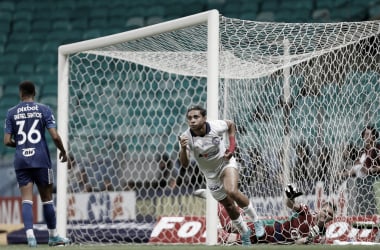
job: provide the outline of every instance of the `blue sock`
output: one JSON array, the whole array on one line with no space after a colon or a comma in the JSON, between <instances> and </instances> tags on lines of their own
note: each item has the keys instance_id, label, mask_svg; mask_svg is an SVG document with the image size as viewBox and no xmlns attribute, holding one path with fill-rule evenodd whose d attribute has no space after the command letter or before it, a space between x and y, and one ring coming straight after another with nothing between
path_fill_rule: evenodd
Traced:
<instances>
[{"instance_id":1,"label":"blue sock","mask_svg":"<svg viewBox=\"0 0 380 250\"><path fill-rule=\"evenodd\" d=\"M49 229L55 229L56 227L56 216L54 207L53 202L54 201L49 201L47 202L43 202L43 212L44 218L46 222L48 230Z\"/></svg>"},{"instance_id":2,"label":"blue sock","mask_svg":"<svg viewBox=\"0 0 380 250\"><path fill-rule=\"evenodd\" d=\"M25 230L33 229L33 201L27 200L23 200L22 203L22 215L24 223L24 226Z\"/></svg>"}]
</instances>

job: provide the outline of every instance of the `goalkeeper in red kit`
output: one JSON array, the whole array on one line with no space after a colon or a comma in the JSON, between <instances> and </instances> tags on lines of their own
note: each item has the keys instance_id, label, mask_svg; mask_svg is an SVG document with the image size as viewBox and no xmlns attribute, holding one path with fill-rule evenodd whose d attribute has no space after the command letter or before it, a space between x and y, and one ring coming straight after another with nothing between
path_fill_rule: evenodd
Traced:
<instances>
[{"instance_id":1,"label":"goalkeeper in red kit","mask_svg":"<svg viewBox=\"0 0 380 250\"><path fill-rule=\"evenodd\" d=\"M247 222L252 232L250 239L252 244L262 243L293 244L325 243L326 224L332 220L336 211L336 206L329 202L323 203L321 208L318 212L311 211L307 205L296 203L295 198L303 194L302 192L298 192L293 185L289 184L285 189L286 197L286 205L294 212L291 216L283 220L269 219L271 220L262 220L264 225L265 233L263 236L257 237L255 233L254 223ZM218 214L221 226L227 234L219 234L227 238L229 233L234 233L236 232L222 205L218 205ZM240 244L240 238L236 239ZM199 191L197 193L199 196Z\"/></svg>"}]
</instances>

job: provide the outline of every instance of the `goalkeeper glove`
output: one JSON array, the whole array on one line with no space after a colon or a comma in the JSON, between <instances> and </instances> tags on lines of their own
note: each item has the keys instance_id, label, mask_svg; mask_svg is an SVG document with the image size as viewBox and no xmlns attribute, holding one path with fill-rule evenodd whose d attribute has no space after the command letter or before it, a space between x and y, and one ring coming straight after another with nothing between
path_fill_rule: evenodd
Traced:
<instances>
[{"instance_id":1,"label":"goalkeeper glove","mask_svg":"<svg viewBox=\"0 0 380 250\"><path fill-rule=\"evenodd\" d=\"M299 193L296 188L293 184L288 184L286 188L285 187L285 192L288 199L293 200L297 197L301 196L303 193L299 191Z\"/></svg>"},{"instance_id":2,"label":"goalkeeper glove","mask_svg":"<svg viewBox=\"0 0 380 250\"><path fill-rule=\"evenodd\" d=\"M318 236L319 236L320 232L320 230L318 226L319 225L316 225L312 227L311 226L310 231L306 239L306 243L310 243L313 242L314 239Z\"/></svg>"}]
</instances>

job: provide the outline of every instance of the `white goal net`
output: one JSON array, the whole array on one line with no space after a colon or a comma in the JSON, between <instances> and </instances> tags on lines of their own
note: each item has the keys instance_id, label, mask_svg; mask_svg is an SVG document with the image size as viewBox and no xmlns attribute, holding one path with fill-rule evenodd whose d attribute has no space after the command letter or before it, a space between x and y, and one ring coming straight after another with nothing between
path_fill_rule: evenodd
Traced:
<instances>
[{"instance_id":1,"label":"white goal net","mask_svg":"<svg viewBox=\"0 0 380 250\"><path fill-rule=\"evenodd\" d=\"M364 146L361 132L369 123L380 130L380 85L379 44L380 22L336 23L271 23L234 19L221 16L219 24L219 85L217 97L219 118L233 119L237 125L238 158L241 165L240 189L251 198L261 217L285 216L290 213L283 203L283 188L286 183L296 183L306 194L299 199L316 209L321 200L332 200L337 203L339 216L364 216L376 214L380 206L380 190L377 176L371 175L358 178L343 178L339 175L353 166ZM134 39L126 32L127 40L110 45L95 47L92 40L88 49L82 41L83 49L67 54L67 100L59 105L67 103L68 111L67 124L58 124L67 128L68 147L74 163L73 169L68 171L67 198L67 234L75 243L102 242L149 242L155 222L162 217L204 217L206 212L205 200L192 196L193 191L205 187L205 182L196 165L185 169L180 166L177 159L179 149L177 136L187 128L185 117L188 106L198 104L207 107L209 98L207 88L209 66L208 61L208 22L201 22L189 26ZM172 235L166 233L163 242L170 242Z\"/></svg>"}]
</instances>

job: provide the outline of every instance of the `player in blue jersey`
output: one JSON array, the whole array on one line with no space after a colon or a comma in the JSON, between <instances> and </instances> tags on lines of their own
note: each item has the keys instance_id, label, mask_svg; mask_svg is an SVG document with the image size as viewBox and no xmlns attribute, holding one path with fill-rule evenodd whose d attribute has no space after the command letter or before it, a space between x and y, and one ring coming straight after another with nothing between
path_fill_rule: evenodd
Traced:
<instances>
[{"instance_id":1,"label":"player in blue jersey","mask_svg":"<svg viewBox=\"0 0 380 250\"><path fill-rule=\"evenodd\" d=\"M59 157L62 162L68 162L68 157L60 137L57 132L55 119L51 109L47 106L34 101L35 93L35 87L33 83L29 81L25 81L19 84L19 94L21 102L8 110L5 123L4 145L16 148L14 160L14 165L17 179L22 199L22 213L28 244L31 247L37 247L37 242L33 230L33 185L36 184L40 195L43 206L43 213L49 233L49 246L65 245L71 242L69 239L61 237L57 234L56 225L56 217L52 194L53 192L53 176L52 165L45 135L46 128L59 151Z\"/></svg>"},{"instance_id":2,"label":"player in blue jersey","mask_svg":"<svg viewBox=\"0 0 380 250\"><path fill-rule=\"evenodd\" d=\"M242 237L242 241L243 245L251 245L250 237L252 232L243 218L235 203L250 217L255 225L255 234L259 236L264 235L264 229L261 221L258 220L258 217L248 197L241 192L238 187L239 167L233 155L235 150L235 135L236 131L234 122L230 120L219 120L207 121L206 116L206 110L199 106L195 106L188 109L186 117L189 127L179 138L181 148L179 157L182 167L188 167L191 155L197 162L200 169L206 178L208 187L213 197L224 206L235 227L238 229ZM224 144L223 137L227 132L229 140L229 147Z\"/></svg>"}]
</instances>

